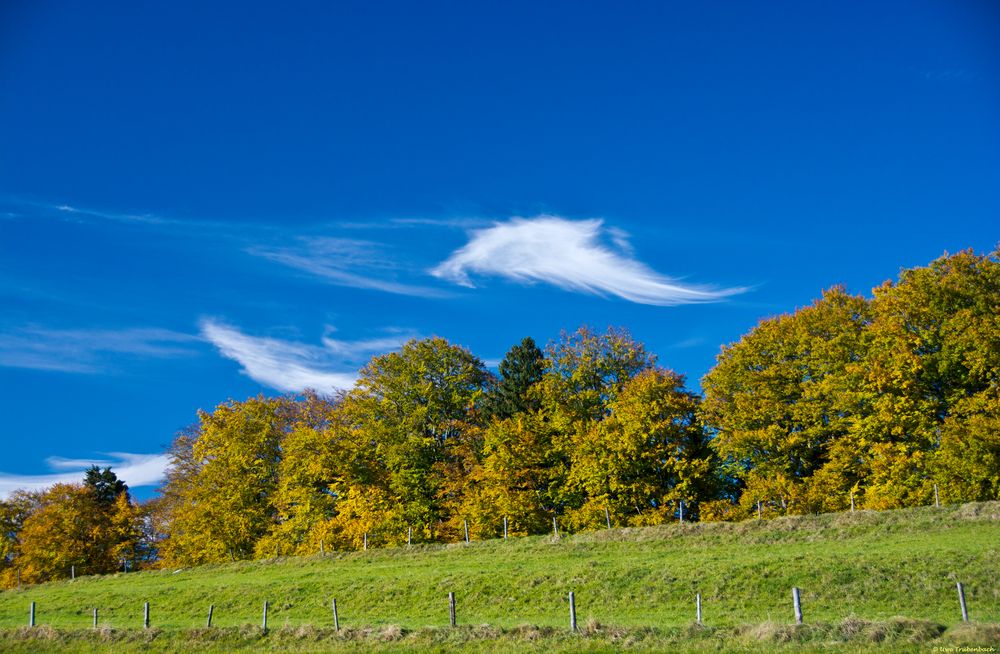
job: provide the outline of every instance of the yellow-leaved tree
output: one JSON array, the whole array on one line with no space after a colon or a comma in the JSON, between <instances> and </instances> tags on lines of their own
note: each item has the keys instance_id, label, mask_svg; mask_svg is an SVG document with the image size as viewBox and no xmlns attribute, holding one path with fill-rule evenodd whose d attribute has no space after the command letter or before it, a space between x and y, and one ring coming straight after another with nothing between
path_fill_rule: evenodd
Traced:
<instances>
[{"instance_id":1,"label":"yellow-leaved tree","mask_svg":"<svg viewBox=\"0 0 1000 654\"><path fill-rule=\"evenodd\" d=\"M212 412L199 412L200 422L197 431L180 434L171 451L171 466L164 489L165 501L158 507L161 514L159 524L164 536L159 548L163 565L187 565L250 558L254 556L258 540L272 528L275 520L273 497L276 488L282 438L289 423L287 415L289 400L285 398L267 398L260 396L241 402L230 401L220 405Z\"/></svg>"}]
</instances>

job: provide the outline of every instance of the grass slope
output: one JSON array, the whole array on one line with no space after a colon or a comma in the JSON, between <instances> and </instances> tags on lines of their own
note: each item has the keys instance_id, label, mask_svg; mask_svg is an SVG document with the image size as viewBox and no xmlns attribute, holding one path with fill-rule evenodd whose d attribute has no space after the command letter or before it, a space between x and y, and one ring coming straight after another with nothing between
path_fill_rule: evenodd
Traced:
<instances>
[{"instance_id":1,"label":"grass slope","mask_svg":"<svg viewBox=\"0 0 1000 654\"><path fill-rule=\"evenodd\" d=\"M444 652L456 637L468 647L480 640L470 628L448 636L448 614L447 593L456 592L460 625L490 625L484 642L507 639L525 644L547 642L546 651L557 651L568 620L568 591L574 591L581 626L589 622L596 651L615 634L633 642L687 642L690 651L711 651L719 637L746 637L746 625L766 625L771 638L792 621L791 586L801 587L806 627L777 638L794 641L803 635L838 642L846 631L942 629L960 622L955 581L964 582L971 618L978 623L1000 623L1000 501L947 507L805 516L731 524L691 524L589 532L560 538L542 537L392 549L84 578L0 592L0 650L30 651L31 635L17 629L27 623L29 602L37 602L37 623L58 630L43 632L53 647L70 630L90 627L93 606L99 608L101 625L118 631L142 626L142 603L149 600L154 634L124 637L105 630L70 638L86 651L85 643L113 642L115 651L150 651L149 636L165 645L199 633L206 647L227 651L256 647L246 625L259 625L263 600L270 601L271 638L319 640L332 623L330 599L337 598L342 628L356 630L337 637L343 646L371 631L390 652L397 637L415 639L410 646ZM702 593L704 621L710 629L691 635L695 592ZM214 604L214 634L185 631L203 627L209 604ZM889 619L901 615L927 623L901 627ZM529 623L542 630L530 638L521 633ZM217 638L237 640L212 644Z\"/></svg>"}]
</instances>

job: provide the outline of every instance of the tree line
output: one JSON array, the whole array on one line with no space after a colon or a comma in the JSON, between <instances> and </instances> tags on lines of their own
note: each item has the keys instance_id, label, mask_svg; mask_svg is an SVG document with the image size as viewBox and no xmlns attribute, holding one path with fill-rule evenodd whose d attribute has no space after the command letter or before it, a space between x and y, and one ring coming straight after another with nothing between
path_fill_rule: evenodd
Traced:
<instances>
[{"instance_id":1,"label":"tree line","mask_svg":"<svg viewBox=\"0 0 1000 654\"><path fill-rule=\"evenodd\" d=\"M321 542L328 549L461 540L466 524L475 539L500 536L505 518L510 535L547 533L554 517L565 530L657 524L676 519L682 505L687 520L726 520L843 510L853 501L860 508L883 509L930 504L936 491L947 501L1000 500L1000 250L984 256L965 251L901 273L865 298L835 286L810 305L789 314L764 319L738 341L722 348L698 395L623 328L599 332L586 327L561 335L543 350L529 337L509 349L495 375L471 352L438 337L409 341L399 351L375 357L360 371L356 386L331 398L311 393L225 402L178 435L171 447L166 480L155 499L138 507L125 490L107 491L111 472L92 470L82 486L58 485L42 493L17 493L0 505L0 584L12 586L14 569L31 582L64 575L71 559L90 572L108 572L126 565L177 566L318 552ZM91 476L104 474L102 492Z\"/></svg>"}]
</instances>

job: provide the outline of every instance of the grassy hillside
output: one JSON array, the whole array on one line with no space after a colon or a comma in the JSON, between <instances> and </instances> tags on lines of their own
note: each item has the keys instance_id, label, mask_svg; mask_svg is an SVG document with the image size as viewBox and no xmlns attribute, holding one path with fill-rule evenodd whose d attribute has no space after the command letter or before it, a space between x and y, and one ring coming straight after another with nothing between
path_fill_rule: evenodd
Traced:
<instances>
[{"instance_id":1,"label":"grassy hillside","mask_svg":"<svg viewBox=\"0 0 1000 654\"><path fill-rule=\"evenodd\" d=\"M948 507L806 516L732 524L692 524L591 532L560 538L536 537L463 544L392 549L76 579L0 593L0 649L32 651L17 628L27 623L29 602L36 602L39 626L87 630L97 606L101 625L115 630L142 627L142 602L150 601L153 634L110 637L117 651L151 651L140 640L155 634L163 646L204 625L209 604L214 604L215 634L199 638L245 638L259 622L264 599L270 602L271 639L297 632L307 643L325 638L323 628L333 626L329 600L337 598L342 628L381 632L388 648L400 633L426 639L426 649L446 647L450 638L476 638L468 628L459 636L434 628L448 626L447 592L456 593L459 625L489 625L494 637L515 639L528 623L542 629L522 642L559 642L568 621L568 591L575 591L579 621L600 639L617 630L640 645L644 638L674 638L692 628L695 592L702 593L705 631L684 637L690 646L712 648L720 634L746 636L745 624L778 631L793 620L790 587L800 586L806 623L814 625L811 638L838 640L837 633L868 620L880 625L853 629L885 629L893 615L925 621L906 630L950 626L961 621L954 582L963 581L973 622L1000 623L1000 501ZM361 632L341 632L340 644L352 642Z\"/></svg>"}]
</instances>

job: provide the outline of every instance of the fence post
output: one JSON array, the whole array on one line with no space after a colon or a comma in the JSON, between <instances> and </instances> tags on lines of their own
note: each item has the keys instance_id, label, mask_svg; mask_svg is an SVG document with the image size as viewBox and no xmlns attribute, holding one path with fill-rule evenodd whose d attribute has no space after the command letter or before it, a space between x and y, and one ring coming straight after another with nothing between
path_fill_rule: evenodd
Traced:
<instances>
[{"instance_id":1,"label":"fence post","mask_svg":"<svg viewBox=\"0 0 1000 654\"><path fill-rule=\"evenodd\" d=\"M557 525L557 520L555 516L554 515L552 519L553 529L553 533L555 538L559 538L558 526Z\"/></svg>"},{"instance_id":2,"label":"fence post","mask_svg":"<svg viewBox=\"0 0 1000 654\"><path fill-rule=\"evenodd\" d=\"M701 596L699 592L696 596L696 621L698 625L702 625L702 609Z\"/></svg>"},{"instance_id":3,"label":"fence post","mask_svg":"<svg viewBox=\"0 0 1000 654\"><path fill-rule=\"evenodd\" d=\"M36 604L33 600L30 604L29 619L29 627L34 627L35 625Z\"/></svg>"},{"instance_id":4,"label":"fence post","mask_svg":"<svg viewBox=\"0 0 1000 654\"><path fill-rule=\"evenodd\" d=\"M75 565L71 565L71 580L75 580Z\"/></svg>"},{"instance_id":5,"label":"fence post","mask_svg":"<svg viewBox=\"0 0 1000 654\"><path fill-rule=\"evenodd\" d=\"M144 628L148 629L150 626L150 606L148 601L144 603L144 613L143 622Z\"/></svg>"},{"instance_id":6,"label":"fence post","mask_svg":"<svg viewBox=\"0 0 1000 654\"><path fill-rule=\"evenodd\" d=\"M679 522L682 523L684 522L684 504L683 500L679 500Z\"/></svg>"},{"instance_id":7,"label":"fence post","mask_svg":"<svg viewBox=\"0 0 1000 654\"><path fill-rule=\"evenodd\" d=\"M267 600L265 600L263 606L262 627L262 631L267 634L268 626L267 628L268 618L268 608L269 604Z\"/></svg>"},{"instance_id":8,"label":"fence post","mask_svg":"<svg viewBox=\"0 0 1000 654\"><path fill-rule=\"evenodd\" d=\"M855 506L854 495L853 491L851 491L850 496L850 502L851 512L854 513L855 511Z\"/></svg>"},{"instance_id":9,"label":"fence post","mask_svg":"<svg viewBox=\"0 0 1000 654\"><path fill-rule=\"evenodd\" d=\"M470 542L469 533L469 529L467 520L463 520L464 526L465 540L466 544Z\"/></svg>"},{"instance_id":10,"label":"fence post","mask_svg":"<svg viewBox=\"0 0 1000 654\"><path fill-rule=\"evenodd\" d=\"M338 631L340 630L339 622L339 618L337 606L337 601L334 597L332 600L332 608L334 623L335 630Z\"/></svg>"},{"instance_id":11,"label":"fence post","mask_svg":"<svg viewBox=\"0 0 1000 654\"><path fill-rule=\"evenodd\" d=\"M758 519L762 519L762 513L761 502L759 499L757 502L757 507Z\"/></svg>"},{"instance_id":12,"label":"fence post","mask_svg":"<svg viewBox=\"0 0 1000 654\"><path fill-rule=\"evenodd\" d=\"M967 622L969 621L967 608L963 584L959 581L957 584L957 589L963 622Z\"/></svg>"},{"instance_id":13,"label":"fence post","mask_svg":"<svg viewBox=\"0 0 1000 654\"><path fill-rule=\"evenodd\" d=\"M940 507L939 494L938 489L938 485L934 483L934 489L935 507Z\"/></svg>"},{"instance_id":14,"label":"fence post","mask_svg":"<svg viewBox=\"0 0 1000 654\"><path fill-rule=\"evenodd\" d=\"M610 517L609 510L607 506L606 505L604 509L605 515L607 528L610 529L612 528L611 523Z\"/></svg>"},{"instance_id":15,"label":"fence post","mask_svg":"<svg viewBox=\"0 0 1000 654\"><path fill-rule=\"evenodd\" d=\"M798 587L793 587L792 591L793 597L793 604L796 622L798 624L803 624L803 618L800 597L800 591Z\"/></svg>"},{"instance_id":16,"label":"fence post","mask_svg":"<svg viewBox=\"0 0 1000 654\"><path fill-rule=\"evenodd\" d=\"M368 536L367 532L365 534L364 532L363 548L365 552L368 548Z\"/></svg>"},{"instance_id":17,"label":"fence post","mask_svg":"<svg viewBox=\"0 0 1000 654\"><path fill-rule=\"evenodd\" d=\"M325 556L325 544L323 540L321 540L320 543L320 552L321 556Z\"/></svg>"},{"instance_id":18,"label":"fence post","mask_svg":"<svg viewBox=\"0 0 1000 654\"><path fill-rule=\"evenodd\" d=\"M456 609L456 604L454 592L449 592L448 596L449 602L449 608L450 626L454 628L457 624Z\"/></svg>"},{"instance_id":19,"label":"fence post","mask_svg":"<svg viewBox=\"0 0 1000 654\"><path fill-rule=\"evenodd\" d=\"M208 609L207 626L209 628L211 628L212 624L214 608L214 604L210 604L209 611Z\"/></svg>"},{"instance_id":20,"label":"fence post","mask_svg":"<svg viewBox=\"0 0 1000 654\"><path fill-rule=\"evenodd\" d=\"M407 546L411 546L412 542L412 526L408 526Z\"/></svg>"},{"instance_id":21,"label":"fence post","mask_svg":"<svg viewBox=\"0 0 1000 654\"><path fill-rule=\"evenodd\" d=\"M575 596L573 591L569 591L569 596L570 627L572 632L576 632L577 630L576 605L575 607Z\"/></svg>"},{"instance_id":22,"label":"fence post","mask_svg":"<svg viewBox=\"0 0 1000 654\"><path fill-rule=\"evenodd\" d=\"M504 537L505 541L508 537L508 520L507 516L504 516L503 521L503 531Z\"/></svg>"}]
</instances>

